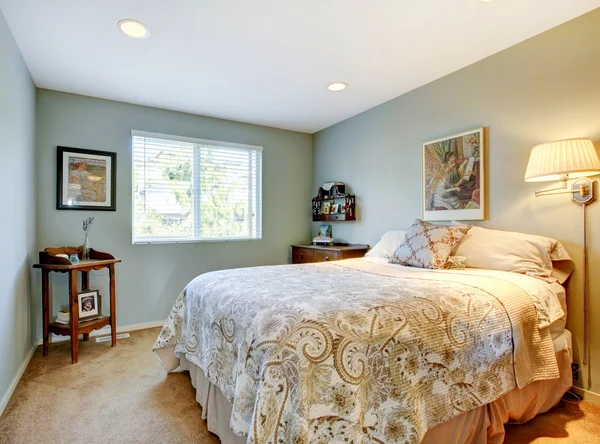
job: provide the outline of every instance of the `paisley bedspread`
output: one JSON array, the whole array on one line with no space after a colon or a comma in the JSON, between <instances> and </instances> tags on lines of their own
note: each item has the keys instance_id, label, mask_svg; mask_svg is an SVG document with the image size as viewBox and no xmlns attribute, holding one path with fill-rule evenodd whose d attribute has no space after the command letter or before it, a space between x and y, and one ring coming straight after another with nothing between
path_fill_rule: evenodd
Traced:
<instances>
[{"instance_id":1,"label":"paisley bedspread","mask_svg":"<svg viewBox=\"0 0 600 444\"><path fill-rule=\"evenodd\" d=\"M398 270L354 260L331 263L258 267L206 273L191 281L179 297L153 348L172 348L176 358L182 354L203 370L207 379L218 386L233 406L230 426L236 434L247 437L247 443L418 443L428 429L471 409L489 403L517 386L521 387L533 381L559 377L551 338L538 330L534 303L522 289L501 279L464 274L416 273L399 266Z\"/></svg>"}]
</instances>

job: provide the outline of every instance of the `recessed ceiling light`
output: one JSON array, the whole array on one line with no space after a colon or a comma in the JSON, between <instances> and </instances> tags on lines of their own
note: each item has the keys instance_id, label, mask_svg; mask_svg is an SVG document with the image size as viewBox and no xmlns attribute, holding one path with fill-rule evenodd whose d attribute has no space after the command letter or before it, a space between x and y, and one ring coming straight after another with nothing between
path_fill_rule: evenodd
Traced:
<instances>
[{"instance_id":1,"label":"recessed ceiling light","mask_svg":"<svg viewBox=\"0 0 600 444\"><path fill-rule=\"evenodd\" d=\"M347 87L347 83L343 82L333 82L335 83L331 83L328 87L329 90L334 92L338 92L343 90Z\"/></svg>"},{"instance_id":2,"label":"recessed ceiling light","mask_svg":"<svg viewBox=\"0 0 600 444\"><path fill-rule=\"evenodd\" d=\"M142 23L136 20L129 19L119 20L118 25L119 29L125 34L130 37L138 39L144 39L148 37L150 33L148 28Z\"/></svg>"}]
</instances>

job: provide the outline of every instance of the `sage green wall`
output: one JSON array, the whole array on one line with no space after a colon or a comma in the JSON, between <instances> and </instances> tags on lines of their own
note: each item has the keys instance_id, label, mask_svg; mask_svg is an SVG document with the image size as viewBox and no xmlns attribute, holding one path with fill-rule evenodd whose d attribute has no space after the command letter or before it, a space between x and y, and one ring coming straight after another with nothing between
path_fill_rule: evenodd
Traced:
<instances>
[{"instance_id":1,"label":"sage green wall","mask_svg":"<svg viewBox=\"0 0 600 444\"><path fill-rule=\"evenodd\" d=\"M436 81L315 134L313 156L314 188L328 180L340 180L349 184L358 197L358 222L333 224L333 232L335 239L374 244L385 230L407 228L421 213L421 142L482 126L489 128L489 148L488 152L489 218L482 226L546 235L561 240L577 263L578 268L570 280L568 291L569 309L569 329L574 333L576 360L580 359L582 348L582 294L581 290L582 238L582 209L565 196L534 198L533 190L556 185L524 183L523 179L531 147L541 142L574 137L590 137L600 148L600 8L585 15ZM600 267L600 202L589 207L590 235L590 372L584 371L583 386L600 394L600 323L594 321L600 318L600 276L596 272Z\"/></svg>"},{"instance_id":2,"label":"sage green wall","mask_svg":"<svg viewBox=\"0 0 600 444\"><path fill-rule=\"evenodd\" d=\"M306 210L311 197L312 136L305 134L74 95L38 89L37 124L37 155L38 167L37 208L37 239L39 248L50 246L79 245L83 242L82 220L89 215L95 217L90 237L92 247L112 253L124 261L117 266L117 325L129 325L166 319L175 299L190 280L201 273L218 269L288 263L289 243L306 241L310 234L310 212ZM263 239L256 241L195 243L152 245L131 245L132 196L131 129L198 138L263 146ZM56 145L117 152L117 212L55 210L56 176ZM53 289L54 311L67 303L66 291L67 287L66 276L53 274ZM41 337L41 312L39 300L39 270L34 275L35 324L37 328L37 338ZM91 285L100 289L107 303L107 270L92 273Z\"/></svg>"},{"instance_id":3,"label":"sage green wall","mask_svg":"<svg viewBox=\"0 0 600 444\"><path fill-rule=\"evenodd\" d=\"M34 158L35 142L35 87L2 13L0 10L0 155L3 167L0 176L0 204L2 208L0 218L0 227L2 251L0 260L0 398L5 395L13 379L24 362L32 346L30 319L30 269L35 253L35 162Z\"/></svg>"}]
</instances>

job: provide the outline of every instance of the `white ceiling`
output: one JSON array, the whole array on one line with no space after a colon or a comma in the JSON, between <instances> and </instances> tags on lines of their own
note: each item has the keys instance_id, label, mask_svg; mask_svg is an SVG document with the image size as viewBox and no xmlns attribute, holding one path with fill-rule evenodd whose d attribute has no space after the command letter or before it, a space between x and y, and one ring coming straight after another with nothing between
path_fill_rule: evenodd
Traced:
<instances>
[{"instance_id":1,"label":"white ceiling","mask_svg":"<svg viewBox=\"0 0 600 444\"><path fill-rule=\"evenodd\" d=\"M600 6L600 0L494 0L486 4L476 0L85 0L0 0L0 6L38 87L312 133L450 73ZM117 22L125 17L143 21L151 30L150 39L137 40L126 37L117 29ZM327 85L335 81L348 81L349 87L341 93L328 92Z\"/></svg>"}]
</instances>

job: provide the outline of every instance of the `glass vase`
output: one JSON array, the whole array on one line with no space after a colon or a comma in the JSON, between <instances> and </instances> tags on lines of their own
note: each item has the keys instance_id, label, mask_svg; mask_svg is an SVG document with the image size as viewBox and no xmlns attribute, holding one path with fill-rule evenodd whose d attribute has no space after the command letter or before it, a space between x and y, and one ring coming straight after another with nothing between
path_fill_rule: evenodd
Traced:
<instances>
[{"instance_id":1,"label":"glass vase","mask_svg":"<svg viewBox=\"0 0 600 444\"><path fill-rule=\"evenodd\" d=\"M85 236L85 240L82 246L82 260L89 260L90 258L90 242L88 237L88 233L86 232Z\"/></svg>"}]
</instances>

